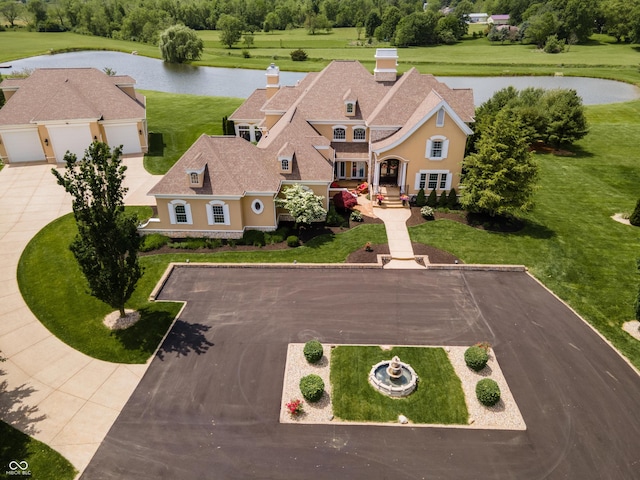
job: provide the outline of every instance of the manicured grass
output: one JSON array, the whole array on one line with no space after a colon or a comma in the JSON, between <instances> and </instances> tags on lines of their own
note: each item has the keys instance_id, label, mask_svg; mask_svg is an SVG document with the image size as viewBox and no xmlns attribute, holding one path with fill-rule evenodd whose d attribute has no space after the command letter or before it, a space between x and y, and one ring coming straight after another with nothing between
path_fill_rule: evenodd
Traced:
<instances>
[{"instance_id":1,"label":"manicured grass","mask_svg":"<svg viewBox=\"0 0 640 480\"><path fill-rule=\"evenodd\" d=\"M468 413L460 380L455 373L445 351L441 348L397 347L386 351L374 346L340 346L332 349L330 378L332 390L332 402L334 415L342 420L372 422L395 422L401 413L414 423L439 424L468 424ZM383 360L390 360L395 355L414 369L419 378L417 389L407 397L396 399L385 396L373 388L368 381L368 375L372 366Z\"/></svg>"},{"instance_id":2,"label":"manicured grass","mask_svg":"<svg viewBox=\"0 0 640 480\"><path fill-rule=\"evenodd\" d=\"M416 47L399 49L399 70L403 71L413 66L422 72L441 75L552 75L559 71L566 75L598 77L616 79L640 85L640 73L637 67L637 52L632 45L615 43L614 39L605 35L593 35L588 45L575 45L562 54L546 54L529 45L511 44L493 44L483 37L474 38L470 36L454 45L443 45L435 47ZM254 45L249 50L250 58L244 58L242 42L229 49L220 44L218 31L199 31L206 47L200 60L194 64L234 68L264 69L272 61L276 61L282 70L305 71L319 71L333 59L353 59L362 61L368 68L373 69L375 47L389 47L386 43L369 43L363 36L357 41L356 28L341 28L326 34L308 35L306 29L297 29L280 32L255 32ZM38 33L21 30L0 33L0 62L8 62L15 59L57 51L92 49L106 49L128 52L136 50L142 55L160 58L157 46L68 33ZM309 60L305 62L292 62L289 53L299 47L308 52Z\"/></svg>"},{"instance_id":3,"label":"manicured grass","mask_svg":"<svg viewBox=\"0 0 640 480\"><path fill-rule=\"evenodd\" d=\"M71 463L60 454L43 443L28 436L0 420L0 467L0 478L23 478L69 480L74 479L77 472ZM4 475L8 471L12 471L7 467L11 461L28 462L28 469L31 473L31 477L24 477L20 475ZM0 392L5 396L5 392ZM20 473L20 469L15 472Z\"/></svg>"},{"instance_id":4,"label":"manicured grass","mask_svg":"<svg viewBox=\"0 0 640 480\"><path fill-rule=\"evenodd\" d=\"M114 309L89 295L88 286L68 246L77 232L73 216L69 214L54 221L38 233L26 247L19 261L17 276L23 298L33 313L53 334L72 347L95 358L108 361L124 363L144 363L154 352L181 307L178 303L150 303L147 298L163 272L153 265L146 269L127 307L141 311L141 320L131 328L120 331L111 331L102 324L104 317ZM148 216L150 209L144 208Z\"/></svg>"},{"instance_id":5,"label":"manicured grass","mask_svg":"<svg viewBox=\"0 0 640 480\"><path fill-rule=\"evenodd\" d=\"M146 170L153 174L164 174L195 141L201 134L216 135L222 135L222 117L231 114L244 100L234 98L171 94L151 91L141 91L147 98L147 109L148 127L150 133L162 134L162 140L165 146L161 155L145 155L144 163Z\"/></svg>"},{"instance_id":6,"label":"manicured grass","mask_svg":"<svg viewBox=\"0 0 640 480\"><path fill-rule=\"evenodd\" d=\"M636 367L640 368L640 343L621 330L622 323L633 319L633 303L637 293L638 278L635 263L640 256L640 228L623 225L610 219L614 213L631 212L640 194L640 168L637 161L637 140L640 136L640 101L622 104L593 106L586 108L592 131L574 147L575 156L538 155L541 173L535 208L523 218L528 222L523 230L512 234L487 232L446 220L427 223L410 229L411 240L429 244L453 253L467 263L501 263L526 265L534 276L570 305L620 350Z\"/></svg>"},{"instance_id":7,"label":"manicured grass","mask_svg":"<svg viewBox=\"0 0 640 480\"><path fill-rule=\"evenodd\" d=\"M144 363L154 352L180 308L180 304L164 302L150 303L147 298L171 261L191 261L240 263L245 262L284 263L303 262L342 262L353 251L364 246L367 241L378 244L387 242L383 225L363 225L338 235L326 235L318 237L303 247L278 251L232 252L201 254L187 253L141 257L141 264L144 268L144 273L127 307L138 310L142 313L142 319L134 326L125 330L113 332L103 326L102 320L112 309L89 294L86 282L68 246L77 232L72 214L68 214L49 224L34 237L23 252L18 267L18 283L25 302L36 316L53 334L72 347L90 356L107 361L126 363ZM140 207L140 217L149 216L151 209Z\"/></svg>"}]
</instances>

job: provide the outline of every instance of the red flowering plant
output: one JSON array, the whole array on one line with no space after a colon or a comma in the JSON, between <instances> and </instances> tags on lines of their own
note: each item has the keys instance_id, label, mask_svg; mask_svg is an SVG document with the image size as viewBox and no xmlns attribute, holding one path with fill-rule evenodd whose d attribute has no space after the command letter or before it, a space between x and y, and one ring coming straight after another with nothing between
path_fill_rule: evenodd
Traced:
<instances>
[{"instance_id":1,"label":"red flowering plant","mask_svg":"<svg viewBox=\"0 0 640 480\"><path fill-rule=\"evenodd\" d=\"M289 412L291 416L297 416L303 413L303 402L298 399L294 399L292 400L286 404L287 409Z\"/></svg>"}]
</instances>

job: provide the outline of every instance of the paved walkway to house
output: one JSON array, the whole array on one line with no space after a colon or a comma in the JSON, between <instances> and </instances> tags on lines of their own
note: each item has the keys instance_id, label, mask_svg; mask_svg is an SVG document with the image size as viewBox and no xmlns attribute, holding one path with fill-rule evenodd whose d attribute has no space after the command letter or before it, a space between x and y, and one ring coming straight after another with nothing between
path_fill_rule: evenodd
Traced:
<instances>
[{"instance_id":1,"label":"paved walkway to house","mask_svg":"<svg viewBox=\"0 0 640 480\"><path fill-rule=\"evenodd\" d=\"M392 260L383 267L387 269L424 269L425 267L416 262L406 223L411 216L411 212L409 208L389 208L374 206L373 211L374 215L382 220L385 225L390 253Z\"/></svg>"},{"instance_id":2,"label":"paved walkway to house","mask_svg":"<svg viewBox=\"0 0 640 480\"><path fill-rule=\"evenodd\" d=\"M96 360L79 352L57 339L34 316L24 302L18 288L16 272L20 255L33 236L51 221L71 211L71 199L57 183L51 172L52 165L9 166L0 171L0 239L3 247L0 252L0 352L8 360L0 365L0 382L6 382L0 393L0 417L8 423L53 447L68 459L81 473L86 467L145 372L149 365L123 365ZM125 200L129 205L153 204L153 198L144 195L157 180L145 171L140 157L124 159L128 167L125 184L130 190Z\"/></svg>"}]
</instances>

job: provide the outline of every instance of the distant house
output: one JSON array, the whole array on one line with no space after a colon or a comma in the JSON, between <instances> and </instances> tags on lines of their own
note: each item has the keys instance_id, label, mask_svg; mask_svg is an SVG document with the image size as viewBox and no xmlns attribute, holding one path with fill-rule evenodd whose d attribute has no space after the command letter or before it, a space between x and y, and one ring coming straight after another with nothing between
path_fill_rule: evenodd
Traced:
<instances>
[{"instance_id":1,"label":"distant house","mask_svg":"<svg viewBox=\"0 0 640 480\"><path fill-rule=\"evenodd\" d=\"M510 15L506 14L502 15L492 15L488 18L487 23L493 25L505 25L509 24L510 19Z\"/></svg>"},{"instance_id":2,"label":"distant house","mask_svg":"<svg viewBox=\"0 0 640 480\"><path fill-rule=\"evenodd\" d=\"M487 23L488 18L488 14L486 13L472 13L468 14L468 23L472 24L476 23L481 24Z\"/></svg>"},{"instance_id":3,"label":"distant house","mask_svg":"<svg viewBox=\"0 0 640 480\"><path fill-rule=\"evenodd\" d=\"M67 150L74 154L81 159L85 150L93 141L104 141L112 147L122 145L124 154L140 154L147 151L147 131L145 97L135 92L135 80L128 76L110 76L94 68L54 68L36 70L26 78L5 79L0 85L6 101L0 112L0 156L3 162L10 164L32 162L62 163Z\"/></svg>"},{"instance_id":4,"label":"distant house","mask_svg":"<svg viewBox=\"0 0 640 480\"><path fill-rule=\"evenodd\" d=\"M275 230L279 221L290 220L288 212L276 206L275 200L288 185L299 184L325 198L323 206L328 207L329 198L339 191L367 182L370 191L375 194L382 188L412 195L423 189L428 193L434 190L439 194L458 187L466 143L474 113L473 92L469 89L451 89L430 75L421 74L414 68L398 76L396 49L377 49L374 74L357 61L334 61L320 72L309 73L296 86L280 86L278 66L272 64L266 70L266 87L257 90L228 118L235 123L236 136L201 136L149 193L156 198L158 216L141 228L142 233L159 232L173 237L194 236L229 238L240 237L246 229Z\"/></svg>"}]
</instances>

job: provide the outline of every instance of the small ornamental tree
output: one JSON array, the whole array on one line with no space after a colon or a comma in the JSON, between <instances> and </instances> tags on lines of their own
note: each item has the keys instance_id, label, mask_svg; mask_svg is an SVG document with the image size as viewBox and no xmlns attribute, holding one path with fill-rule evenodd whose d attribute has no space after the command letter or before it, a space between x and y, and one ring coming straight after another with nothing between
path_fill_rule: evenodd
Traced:
<instances>
[{"instance_id":1,"label":"small ornamental tree","mask_svg":"<svg viewBox=\"0 0 640 480\"><path fill-rule=\"evenodd\" d=\"M447 202L447 207L453 210L459 209L458 208L458 200L457 193L454 187L449 191Z\"/></svg>"},{"instance_id":2,"label":"small ornamental tree","mask_svg":"<svg viewBox=\"0 0 640 480\"><path fill-rule=\"evenodd\" d=\"M183 63L199 59L203 50L203 41L195 31L183 25L174 25L163 31L160 36L159 47L164 61L170 63Z\"/></svg>"},{"instance_id":3,"label":"small ornamental tree","mask_svg":"<svg viewBox=\"0 0 640 480\"><path fill-rule=\"evenodd\" d=\"M70 246L71 250L88 282L91 295L106 303L119 311L121 317L125 317L125 303L129 300L142 273L137 256L142 241L137 231L138 220L136 216L125 214L123 198L128 189L123 186L126 168L121 161L121 150L118 146L111 151L106 143L93 142L86 151L84 157L78 161L75 154L67 153L64 158L66 163L66 170L63 176L55 169L51 169L58 181L72 197L72 208L78 229L78 233Z\"/></svg>"},{"instance_id":4,"label":"small ornamental tree","mask_svg":"<svg viewBox=\"0 0 640 480\"><path fill-rule=\"evenodd\" d=\"M353 196L350 192L344 190L335 194L333 198L333 202L336 208L340 210L350 210L357 205L357 198Z\"/></svg>"},{"instance_id":5,"label":"small ornamental tree","mask_svg":"<svg viewBox=\"0 0 640 480\"><path fill-rule=\"evenodd\" d=\"M416 198L416 206L419 207L424 207L427 203L426 197L425 193L424 188L420 188Z\"/></svg>"},{"instance_id":6,"label":"small ornamental tree","mask_svg":"<svg viewBox=\"0 0 640 480\"><path fill-rule=\"evenodd\" d=\"M441 208L447 208L448 206L448 199L447 192L443 190L441 193L441 194L438 201L438 207Z\"/></svg>"},{"instance_id":7,"label":"small ornamental tree","mask_svg":"<svg viewBox=\"0 0 640 480\"><path fill-rule=\"evenodd\" d=\"M276 198L275 202L277 207L285 208L293 218L297 227L303 224L309 226L312 222L321 220L326 217L327 212L323 205L324 197L316 195L309 189L300 184L295 184L285 188L283 191L284 198Z\"/></svg>"},{"instance_id":8,"label":"small ornamental tree","mask_svg":"<svg viewBox=\"0 0 640 480\"><path fill-rule=\"evenodd\" d=\"M435 208L438 206L438 198L437 193L435 189L432 189L427 199L426 204L428 206Z\"/></svg>"},{"instance_id":9,"label":"small ornamental tree","mask_svg":"<svg viewBox=\"0 0 640 480\"><path fill-rule=\"evenodd\" d=\"M640 226L640 199L638 199L634 210L630 216L629 219L630 224L636 226Z\"/></svg>"}]
</instances>

